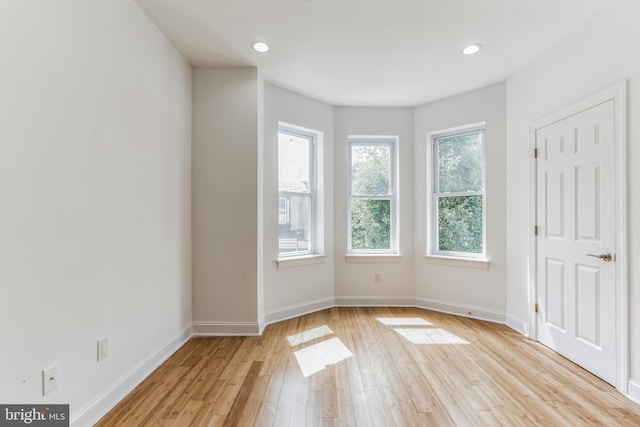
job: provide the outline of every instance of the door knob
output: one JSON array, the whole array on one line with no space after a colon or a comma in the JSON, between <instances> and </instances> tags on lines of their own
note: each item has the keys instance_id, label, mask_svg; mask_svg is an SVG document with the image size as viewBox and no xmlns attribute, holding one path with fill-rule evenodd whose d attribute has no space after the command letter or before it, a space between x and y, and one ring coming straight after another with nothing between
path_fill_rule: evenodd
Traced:
<instances>
[{"instance_id":1,"label":"door knob","mask_svg":"<svg viewBox=\"0 0 640 427\"><path fill-rule=\"evenodd\" d=\"M606 262L608 262L612 261L613 257L609 252L599 255L591 254L587 254L587 256L589 256L599 258Z\"/></svg>"}]
</instances>

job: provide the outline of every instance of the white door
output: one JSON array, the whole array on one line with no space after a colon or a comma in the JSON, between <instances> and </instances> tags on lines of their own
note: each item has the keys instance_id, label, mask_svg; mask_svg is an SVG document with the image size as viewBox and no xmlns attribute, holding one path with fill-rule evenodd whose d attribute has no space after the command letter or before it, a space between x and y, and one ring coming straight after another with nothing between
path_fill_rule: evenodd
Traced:
<instances>
[{"instance_id":1,"label":"white door","mask_svg":"<svg viewBox=\"0 0 640 427\"><path fill-rule=\"evenodd\" d=\"M616 384L616 288L615 249L616 217L614 100L610 100L537 130L535 134L537 153L537 239L536 270L538 311L537 316L538 340L611 384Z\"/></svg>"}]
</instances>

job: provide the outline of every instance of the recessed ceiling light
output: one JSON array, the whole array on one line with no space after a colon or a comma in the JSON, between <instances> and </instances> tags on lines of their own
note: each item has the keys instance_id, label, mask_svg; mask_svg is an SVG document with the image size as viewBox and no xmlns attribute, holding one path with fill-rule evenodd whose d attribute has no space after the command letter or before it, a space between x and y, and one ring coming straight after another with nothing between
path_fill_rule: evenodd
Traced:
<instances>
[{"instance_id":1,"label":"recessed ceiling light","mask_svg":"<svg viewBox=\"0 0 640 427\"><path fill-rule=\"evenodd\" d=\"M269 51L269 46L264 42L258 41L254 41L251 45L251 46L255 51L260 53L264 53Z\"/></svg>"},{"instance_id":2,"label":"recessed ceiling light","mask_svg":"<svg viewBox=\"0 0 640 427\"><path fill-rule=\"evenodd\" d=\"M481 50L482 46L481 44L471 44L463 49L462 52L465 55L472 55L476 53Z\"/></svg>"}]
</instances>

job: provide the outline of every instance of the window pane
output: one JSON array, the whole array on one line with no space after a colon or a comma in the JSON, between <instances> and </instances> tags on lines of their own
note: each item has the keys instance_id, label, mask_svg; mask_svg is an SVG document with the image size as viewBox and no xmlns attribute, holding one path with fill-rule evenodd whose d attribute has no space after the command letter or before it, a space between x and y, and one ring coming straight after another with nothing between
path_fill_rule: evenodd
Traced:
<instances>
[{"instance_id":1,"label":"window pane","mask_svg":"<svg viewBox=\"0 0 640 427\"><path fill-rule=\"evenodd\" d=\"M357 199L352 201L351 221L352 223L352 250L387 250L391 249L391 200L367 200Z\"/></svg>"},{"instance_id":2,"label":"window pane","mask_svg":"<svg viewBox=\"0 0 640 427\"><path fill-rule=\"evenodd\" d=\"M454 192L481 191L483 186L483 141L482 143L483 132L475 132L466 134L442 138L437 141L438 172L439 193Z\"/></svg>"},{"instance_id":3,"label":"window pane","mask_svg":"<svg viewBox=\"0 0 640 427\"><path fill-rule=\"evenodd\" d=\"M310 167L310 155L311 143L309 139L304 137L296 136L285 133L279 133L278 138L278 162L279 184L279 191L298 192L306 192L310 191Z\"/></svg>"},{"instance_id":4,"label":"window pane","mask_svg":"<svg viewBox=\"0 0 640 427\"><path fill-rule=\"evenodd\" d=\"M310 250L309 239L309 227L311 220L311 197L306 194L300 194L280 198L280 213L279 217L281 221L279 228L279 253L305 251Z\"/></svg>"},{"instance_id":5,"label":"window pane","mask_svg":"<svg viewBox=\"0 0 640 427\"><path fill-rule=\"evenodd\" d=\"M438 199L438 216L439 238L438 243L440 251L462 252L473 253L483 253L483 203L482 196L458 196L454 197L442 197Z\"/></svg>"},{"instance_id":6,"label":"window pane","mask_svg":"<svg viewBox=\"0 0 640 427\"><path fill-rule=\"evenodd\" d=\"M351 195L386 195L390 194L390 178L391 156L391 149L390 145L354 145L351 146L351 169L352 173L351 182Z\"/></svg>"},{"instance_id":7,"label":"window pane","mask_svg":"<svg viewBox=\"0 0 640 427\"><path fill-rule=\"evenodd\" d=\"M289 223L289 210L290 212L289 203L289 199L286 197L280 197L279 200L279 225L284 225Z\"/></svg>"}]
</instances>

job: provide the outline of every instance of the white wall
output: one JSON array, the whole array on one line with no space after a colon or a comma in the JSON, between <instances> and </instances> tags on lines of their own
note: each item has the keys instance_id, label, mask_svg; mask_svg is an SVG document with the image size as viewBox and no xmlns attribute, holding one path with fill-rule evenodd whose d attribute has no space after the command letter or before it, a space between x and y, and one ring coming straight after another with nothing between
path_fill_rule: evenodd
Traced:
<instances>
[{"instance_id":1,"label":"white wall","mask_svg":"<svg viewBox=\"0 0 640 427\"><path fill-rule=\"evenodd\" d=\"M529 219L530 206L528 193L530 174L529 125L535 120L626 79L630 81L629 90L628 176L629 196L629 255L631 299L630 303L631 325L631 376L637 381L631 391L640 400L640 316L636 313L640 312L640 194L635 190L640 178L640 150L638 146L640 127L637 116L640 99L640 57L637 53L637 43L640 38L640 2L633 0L616 0L583 26L572 33L544 55L509 79L507 85L508 127L507 168L507 192L509 203L507 208L508 254L508 296L507 307L509 316L530 326L531 308L529 298L528 271L530 234Z\"/></svg>"},{"instance_id":2,"label":"white wall","mask_svg":"<svg viewBox=\"0 0 640 427\"><path fill-rule=\"evenodd\" d=\"M337 305L415 305L469 315L505 322L506 298L505 176L505 87L503 83L415 108L334 107L333 126L334 163L331 168L335 181L334 188L333 230L335 271L332 279L329 267L322 265L305 266L291 271L277 269L273 261L277 255L277 228L266 226L265 241L265 266L267 311L279 312L279 317L301 311L299 305L319 308L331 303L332 294ZM491 262L489 270L479 270L425 263L426 245L426 141L428 132L484 121L487 125L488 253ZM348 139L350 135L384 135L399 136L399 179L400 257L358 260L345 257L347 250ZM271 85L267 85L266 105L265 196L265 218L274 217L264 222L275 224L277 184L277 150L268 147L276 144L277 121L281 120L312 128L330 129L331 123L328 106ZM381 274L381 283L374 283L375 273ZM305 278L312 281L311 286L301 286ZM333 280L333 294L327 286ZM325 117L325 123L319 126L320 117Z\"/></svg>"},{"instance_id":3,"label":"white wall","mask_svg":"<svg viewBox=\"0 0 640 427\"><path fill-rule=\"evenodd\" d=\"M258 280L258 182L260 79L256 68L231 68L219 69L197 68L193 70L193 307L194 332L199 333L258 333L258 301L259 297Z\"/></svg>"},{"instance_id":4,"label":"white wall","mask_svg":"<svg viewBox=\"0 0 640 427\"><path fill-rule=\"evenodd\" d=\"M191 319L190 198L191 67L131 0L94 0L40 1L6 0L0 3L0 242L0 401L4 403L70 403L72 420L85 426L175 349L190 332ZM59 388L41 397L41 369L58 363ZM109 341L109 358L96 363L96 341L107 336Z\"/></svg>"},{"instance_id":5,"label":"white wall","mask_svg":"<svg viewBox=\"0 0 640 427\"><path fill-rule=\"evenodd\" d=\"M334 119L335 197L334 217L335 231L335 295L338 304L358 304L413 303L406 298L414 295L413 274L413 159L413 108L402 108L336 107ZM346 261L345 256L347 252L348 186L348 138L352 135L399 136L399 188L400 258L391 262L380 261L351 263ZM374 273L381 273L381 283L374 283Z\"/></svg>"},{"instance_id":6,"label":"white wall","mask_svg":"<svg viewBox=\"0 0 640 427\"><path fill-rule=\"evenodd\" d=\"M414 199L415 207L415 271L416 295L423 300L425 306L465 315L470 312L474 316L505 322L506 305L506 247L505 224L506 203L505 198L505 156L506 134L505 83L501 83L423 105L415 109L415 147L414 151L415 187ZM486 127L486 218L487 224L486 253L490 263L487 270L435 264L424 257L427 252L426 230L427 178L427 161L428 133L472 124L485 121Z\"/></svg>"},{"instance_id":7,"label":"white wall","mask_svg":"<svg viewBox=\"0 0 640 427\"><path fill-rule=\"evenodd\" d=\"M312 99L270 84L265 84L265 108L263 180L264 192L263 205L264 237L263 256L265 307L267 322L271 322L328 306L333 305L333 280L334 276L333 257L333 107ZM323 140L318 148L318 202L322 209L319 215L324 225L322 240L324 241L325 255L319 262L292 267L286 263L276 264L278 253L278 121L322 132Z\"/></svg>"}]
</instances>

